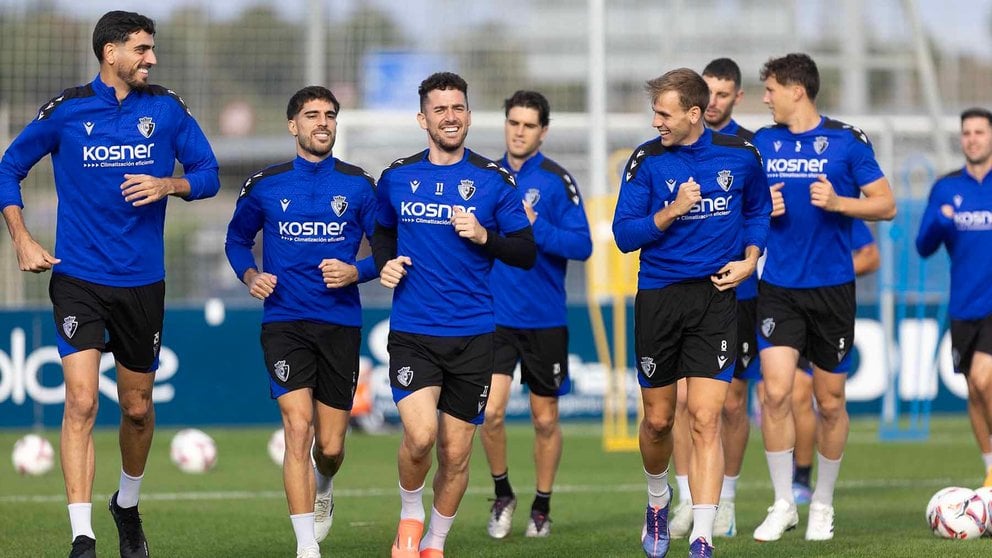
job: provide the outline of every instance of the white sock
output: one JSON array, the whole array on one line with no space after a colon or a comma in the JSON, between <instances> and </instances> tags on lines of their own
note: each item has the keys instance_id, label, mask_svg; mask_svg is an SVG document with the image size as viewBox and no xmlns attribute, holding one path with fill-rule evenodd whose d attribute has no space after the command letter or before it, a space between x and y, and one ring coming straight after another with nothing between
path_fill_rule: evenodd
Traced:
<instances>
[{"instance_id":1,"label":"white sock","mask_svg":"<svg viewBox=\"0 0 992 558\"><path fill-rule=\"evenodd\" d=\"M724 475L720 498L721 501L729 501L733 502L735 500L736 492L736 485L741 475L733 476Z\"/></svg>"},{"instance_id":2,"label":"white sock","mask_svg":"<svg viewBox=\"0 0 992 558\"><path fill-rule=\"evenodd\" d=\"M328 477L324 475L314 466L315 479L316 481L316 494L325 495L333 491L333 477Z\"/></svg>"},{"instance_id":3,"label":"white sock","mask_svg":"<svg viewBox=\"0 0 992 558\"><path fill-rule=\"evenodd\" d=\"M667 484L668 472L667 468L663 472L657 475L644 471L645 477L647 481L648 499L648 505L654 507L664 507L670 502L670 492Z\"/></svg>"},{"instance_id":4,"label":"white sock","mask_svg":"<svg viewBox=\"0 0 992 558\"><path fill-rule=\"evenodd\" d=\"M701 537L712 545L712 539L713 525L717 512L718 505L707 504L705 505L692 505L693 525L692 530L688 541L694 541Z\"/></svg>"},{"instance_id":5,"label":"white sock","mask_svg":"<svg viewBox=\"0 0 992 558\"><path fill-rule=\"evenodd\" d=\"M817 451L817 457L818 461L816 483L811 502L832 506L834 487L838 477L842 458L835 460L830 460Z\"/></svg>"},{"instance_id":6,"label":"white sock","mask_svg":"<svg viewBox=\"0 0 992 558\"><path fill-rule=\"evenodd\" d=\"M428 548L443 550L445 541L454 519L454 515L449 517L441 515L432 505L431 518L426 536L422 540L420 546L421 551Z\"/></svg>"},{"instance_id":7,"label":"white sock","mask_svg":"<svg viewBox=\"0 0 992 558\"><path fill-rule=\"evenodd\" d=\"M95 540L95 535L92 528L91 519L92 503L77 503L73 504L67 504L72 533L73 540L78 536L83 535Z\"/></svg>"},{"instance_id":8,"label":"white sock","mask_svg":"<svg viewBox=\"0 0 992 558\"><path fill-rule=\"evenodd\" d=\"M766 457L774 492L774 501L783 500L794 505L794 497L792 492L793 458L794 449L776 452L770 452L766 451Z\"/></svg>"},{"instance_id":9,"label":"white sock","mask_svg":"<svg viewBox=\"0 0 992 558\"><path fill-rule=\"evenodd\" d=\"M410 491L406 490L400 484L399 488L401 499L401 506L400 519L413 519L423 522L425 518L425 513L422 500L424 485L414 490Z\"/></svg>"},{"instance_id":10,"label":"white sock","mask_svg":"<svg viewBox=\"0 0 992 558\"><path fill-rule=\"evenodd\" d=\"M122 470L120 478L117 500L117 505L122 508L129 508L137 506L139 497L141 483L144 475L133 477Z\"/></svg>"},{"instance_id":11,"label":"white sock","mask_svg":"<svg viewBox=\"0 0 992 558\"><path fill-rule=\"evenodd\" d=\"M292 515L289 516L291 520L297 541L297 552L298 552L316 543L314 531L314 512Z\"/></svg>"},{"instance_id":12,"label":"white sock","mask_svg":"<svg viewBox=\"0 0 992 558\"><path fill-rule=\"evenodd\" d=\"M691 505L692 500L688 477L688 475L675 475L679 493L679 499L680 503L688 503Z\"/></svg>"},{"instance_id":13,"label":"white sock","mask_svg":"<svg viewBox=\"0 0 992 558\"><path fill-rule=\"evenodd\" d=\"M992 468L992 453L984 453L986 454L982 454L982 456L986 469Z\"/></svg>"}]
</instances>

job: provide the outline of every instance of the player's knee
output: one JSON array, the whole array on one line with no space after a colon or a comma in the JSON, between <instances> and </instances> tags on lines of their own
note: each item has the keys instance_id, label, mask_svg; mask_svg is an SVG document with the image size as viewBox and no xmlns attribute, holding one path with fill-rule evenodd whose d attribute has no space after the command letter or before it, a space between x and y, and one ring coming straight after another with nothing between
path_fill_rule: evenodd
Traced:
<instances>
[{"instance_id":1,"label":"player's knee","mask_svg":"<svg viewBox=\"0 0 992 558\"><path fill-rule=\"evenodd\" d=\"M98 408L98 397L94 394L72 394L67 391L65 402L65 416L67 420L78 422L94 422Z\"/></svg>"},{"instance_id":2,"label":"player's knee","mask_svg":"<svg viewBox=\"0 0 992 558\"><path fill-rule=\"evenodd\" d=\"M545 413L541 414L535 415L532 418L536 435L539 437L545 438L553 436L558 430L559 425L557 413Z\"/></svg>"},{"instance_id":3,"label":"player's knee","mask_svg":"<svg viewBox=\"0 0 992 558\"><path fill-rule=\"evenodd\" d=\"M746 416L746 402L745 398L729 397L729 395L725 401L722 413L724 418L729 422L734 422L740 420L742 416Z\"/></svg>"},{"instance_id":4,"label":"player's knee","mask_svg":"<svg viewBox=\"0 0 992 558\"><path fill-rule=\"evenodd\" d=\"M762 403L764 409L770 412L784 412L790 408L792 403L792 398L790 393L784 389L765 387Z\"/></svg>"},{"instance_id":5,"label":"player's knee","mask_svg":"<svg viewBox=\"0 0 992 558\"><path fill-rule=\"evenodd\" d=\"M417 459L421 459L429 455L436 441L436 432L432 430L428 431L424 430L420 431L416 431L412 429L406 429L404 433L403 443L412 456Z\"/></svg>"},{"instance_id":6,"label":"player's knee","mask_svg":"<svg viewBox=\"0 0 992 558\"><path fill-rule=\"evenodd\" d=\"M153 416L153 409L151 399L136 398L125 403L123 401L121 407L122 416L133 425L137 427L143 427L149 424Z\"/></svg>"},{"instance_id":7,"label":"player's knee","mask_svg":"<svg viewBox=\"0 0 992 558\"><path fill-rule=\"evenodd\" d=\"M691 431L694 439L699 437L706 438L715 437L718 431L719 423L721 415L720 411L715 409L697 409L692 412Z\"/></svg>"},{"instance_id":8,"label":"player's knee","mask_svg":"<svg viewBox=\"0 0 992 558\"><path fill-rule=\"evenodd\" d=\"M485 410L483 429L490 430L502 428L505 426L505 420L506 410L496 405L488 404Z\"/></svg>"},{"instance_id":9,"label":"player's knee","mask_svg":"<svg viewBox=\"0 0 992 558\"><path fill-rule=\"evenodd\" d=\"M336 441L323 442L319 440L316 443L315 458L323 461L337 464L344 460L344 444Z\"/></svg>"},{"instance_id":10,"label":"player's knee","mask_svg":"<svg viewBox=\"0 0 992 558\"><path fill-rule=\"evenodd\" d=\"M456 444L441 445L438 449L438 455L439 467L443 467L449 475L455 475L463 473L468 470L470 451L470 447L466 448Z\"/></svg>"},{"instance_id":11,"label":"player's knee","mask_svg":"<svg viewBox=\"0 0 992 558\"><path fill-rule=\"evenodd\" d=\"M824 397L818 398L817 403L817 410L824 421L829 422L833 422L838 420L846 414L846 405L844 396L835 396L832 395Z\"/></svg>"},{"instance_id":12,"label":"player's knee","mask_svg":"<svg viewBox=\"0 0 992 558\"><path fill-rule=\"evenodd\" d=\"M670 433L674 423L674 417L665 415L655 415L649 416L645 415L642 425L647 434L654 438L660 437Z\"/></svg>"}]
</instances>

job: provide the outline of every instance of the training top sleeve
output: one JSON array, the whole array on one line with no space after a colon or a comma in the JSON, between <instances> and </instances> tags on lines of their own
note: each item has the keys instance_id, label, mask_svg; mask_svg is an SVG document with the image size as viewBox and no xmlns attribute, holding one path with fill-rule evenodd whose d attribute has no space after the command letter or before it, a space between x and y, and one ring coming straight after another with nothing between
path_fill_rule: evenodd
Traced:
<instances>
[{"instance_id":1,"label":"training top sleeve","mask_svg":"<svg viewBox=\"0 0 992 558\"><path fill-rule=\"evenodd\" d=\"M941 244L946 240L948 232L953 228L953 220L943 215L941 207L950 202L944 198L940 181L931 190L928 202L922 217L919 231L916 240L916 250L923 257L928 257L938 250Z\"/></svg>"},{"instance_id":2,"label":"training top sleeve","mask_svg":"<svg viewBox=\"0 0 992 558\"><path fill-rule=\"evenodd\" d=\"M182 165L184 170L184 178L190 183L190 193L183 199L190 201L212 197L219 191L220 186L217 161L206 137L193 117L184 110L181 114L182 122L179 129L176 143L177 159Z\"/></svg>"},{"instance_id":3,"label":"training top sleeve","mask_svg":"<svg viewBox=\"0 0 992 558\"><path fill-rule=\"evenodd\" d=\"M764 251L770 226L771 201L770 192L760 156L754 148L754 163L752 172L748 173L748 182L745 186L743 213L744 224L743 233L744 246L756 246L760 252Z\"/></svg>"},{"instance_id":4,"label":"training top sleeve","mask_svg":"<svg viewBox=\"0 0 992 558\"><path fill-rule=\"evenodd\" d=\"M537 245L542 252L567 259L584 261L590 257L593 249L588 221L578 190L574 185L574 179L566 174L568 183L567 196L554 198L558 201L555 208L559 215L557 224L553 224L549 219L538 216L533 225L534 238Z\"/></svg>"},{"instance_id":5,"label":"training top sleeve","mask_svg":"<svg viewBox=\"0 0 992 558\"><path fill-rule=\"evenodd\" d=\"M57 110L45 118L37 118L28 124L9 146L0 162L0 210L11 205L24 206L21 194L21 182L27 175L32 167L46 155L57 150L59 145L59 132L62 127L60 116L63 112Z\"/></svg>"},{"instance_id":6,"label":"training top sleeve","mask_svg":"<svg viewBox=\"0 0 992 558\"><path fill-rule=\"evenodd\" d=\"M243 188L243 193L237 201L233 215L229 224L225 244L225 253L239 281L242 281L245 273L248 269L257 269L257 264L252 251L257 233L262 228L264 221L264 215L256 197L251 195L250 181Z\"/></svg>"},{"instance_id":7,"label":"training top sleeve","mask_svg":"<svg viewBox=\"0 0 992 558\"><path fill-rule=\"evenodd\" d=\"M369 194L363 198L361 214L361 221L363 232L366 238L371 243L375 231L377 216L377 192L373 189ZM357 261L356 265L359 275L358 282L363 283L378 277L379 273L373 256L371 255Z\"/></svg>"},{"instance_id":8,"label":"training top sleeve","mask_svg":"<svg viewBox=\"0 0 992 558\"><path fill-rule=\"evenodd\" d=\"M640 249L645 245L658 240L663 236L663 232L654 223L654 213L651 209L652 203L652 189L650 172L643 170L645 148L641 147L630 157L620 184L619 193L613 221L613 232L618 248L625 253Z\"/></svg>"},{"instance_id":9,"label":"training top sleeve","mask_svg":"<svg viewBox=\"0 0 992 558\"><path fill-rule=\"evenodd\" d=\"M862 187L866 186L879 179L885 176L877 162L873 148L870 142L865 134L859 130L853 128L851 132L855 134L856 140L849 142L850 147L849 158L850 171L857 186Z\"/></svg>"},{"instance_id":10,"label":"training top sleeve","mask_svg":"<svg viewBox=\"0 0 992 558\"><path fill-rule=\"evenodd\" d=\"M876 243L871 230L862 219L854 219L852 222L852 238L851 245L852 251L856 251Z\"/></svg>"}]
</instances>

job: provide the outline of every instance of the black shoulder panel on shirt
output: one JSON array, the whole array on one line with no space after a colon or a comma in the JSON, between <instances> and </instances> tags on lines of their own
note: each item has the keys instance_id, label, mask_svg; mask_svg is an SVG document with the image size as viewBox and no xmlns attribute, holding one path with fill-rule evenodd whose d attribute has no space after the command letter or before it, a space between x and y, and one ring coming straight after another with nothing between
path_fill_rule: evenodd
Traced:
<instances>
[{"instance_id":1,"label":"black shoulder panel on shirt","mask_svg":"<svg viewBox=\"0 0 992 558\"><path fill-rule=\"evenodd\" d=\"M293 161L283 163L274 165L261 170L250 176L244 183L239 195L239 199L245 197L255 185L265 178L287 172L294 168Z\"/></svg>"},{"instance_id":2,"label":"black shoulder panel on shirt","mask_svg":"<svg viewBox=\"0 0 992 558\"><path fill-rule=\"evenodd\" d=\"M188 115L192 116L191 112L182 98L172 90L159 85L148 85L147 92L153 95L166 95L174 99Z\"/></svg>"},{"instance_id":3,"label":"black shoulder panel on shirt","mask_svg":"<svg viewBox=\"0 0 992 558\"><path fill-rule=\"evenodd\" d=\"M507 185L513 188L516 188L516 183L512 174L497 163L474 152L470 151L468 159L470 163L480 168L490 170L498 173Z\"/></svg>"},{"instance_id":4,"label":"black shoulder panel on shirt","mask_svg":"<svg viewBox=\"0 0 992 558\"><path fill-rule=\"evenodd\" d=\"M566 195L573 204L578 205L580 201L580 196L574 179L565 169L552 159L546 157L540 164L540 168L549 172L561 178L566 191Z\"/></svg>"},{"instance_id":5,"label":"black shoulder panel on shirt","mask_svg":"<svg viewBox=\"0 0 992 558\"><path fill-rule=\"evenodd\" d=\"M837 120L834 120L828 117L825 117L824 122L824 128L849 130L853 137L862 143L870 146L871 144L866 134L861 129Z\"/></svg>"},{"instance_id":6,"label":"black shoulder panel on shirt","mask_svg":"<svg viewBox=\"0 0 992 558\"><path fill-rule=\"evenodd\" d=\"M387 168L383 170L383 175L390 170L421 161L426 157L427 150L425 150L412 155L397 159L390 164Z\"/></svg>"},{"instance_id":7,"label":"black shoulder panel on shirt","mask_svg":"<svg viewBox=\"0 0 992 558\"><path fill-rule=\"evenodd\" d=\"M664 154L667 150L658 138L640 145L632 154L629 159L624 172L624 180L629 182L635 177L645 158Z\"/></svg>"},{"instance_id":8,"label":"black shoulder panel on shirt","mask_svg":"<svg viewBox=\"0 0 992 558\"><path fill-rule=\"evenodd\" d=\"M737 135L730 135L718 133L713 133L713 144L719 146L746 149L751 151L757 159L759 165L763 167L761 156L757 149L749 140Z\"/></svg>"},{"instance_id":9,"label":"black shoulder panel on shirt","mask_svg":"<svg viewBox=\"0 0 992 558\"><path fill-rule=\"evenodd\" d=\"M740 126L739 125L735 135L749 142L752 142L754 136L754 132L750 130Z\"/></svg>"},{"instance_id":10,"label":"black shoulder panel on shirt","mask_svg":"<svg viewBox=\"0 0 992 558\"><path fill-rule=\"evenodd\" d=\"M376 187L376 183L372 176L360 167L343 161L338 160L335 169L344 174L354 176L363 176L368 182L374 191Z\"/></svg>"},{"instance_id":11,"label":"black shoulder panel on shirt","mask_svg":"<svg viewBox=\"0 0 992 558\"><path fill-rule=\"evenodd\" d=\"M964 169L960 168L951 171L939 177L938 177L937 181L939 181L947 178L951 178L959 176L963 173Z\"/></svg>"},{"instance_id":12,"label":"black shoulder panel on shirt","mask_svg":"<svg viewBox=\"0 0 992 558\"><path fill-rule=\"evenodd\" d=\"M80 98L93 96L94 92L91 84L87 84L66 89L58 96L45 103L39 110L37 120L43 120L49 117L57 109L60 104L66 100L74 98Z\"/></svg>"}]
</instances>

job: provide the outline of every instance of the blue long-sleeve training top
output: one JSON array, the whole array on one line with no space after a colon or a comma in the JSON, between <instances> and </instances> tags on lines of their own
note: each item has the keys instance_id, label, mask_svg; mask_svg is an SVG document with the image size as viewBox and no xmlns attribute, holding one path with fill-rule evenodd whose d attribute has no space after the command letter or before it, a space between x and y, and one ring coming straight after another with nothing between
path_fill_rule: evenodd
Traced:
<instances>
[{"instance_id":1,"label":"blue long-sleeve training top","mask_svg":"<svg viewBox=\"0 0 992 558\"><path fill-rule=\"evenodd\" d=\"M360 283L378 276L372 256L356 261L363 234L370 239L374 231L376 215L375 181L361 168L330 157L316 164L298 156L293 161L269 167L254 174L245 182L228 228L225 251L239 281L248 269L258 269L252 250L257 232L262 230L263 252L263 271L275 275L278 281L273 292L264 302L263 323L303 320L358 327L362 324L359 291L356 283L340 288L327 288L318 264L325 259L337 259L358 268Z\"/></svg>"},{"instance_id":2,"label":"blue long-sleeve training top","mask_svg":"<svg viewBox=\"0 0 992 558\"><path fill-rule=\"evenodd\" d=\"M708 278L729 262L742 259L745 246L755 246L760 250L764 249L771 208L770 196L758 151L742 138L706 131L692 145L664 147L658 137L639 146L629 159L622 178L613 224L614 237L620 250L626 252L641 249L638 289L655 289L683 281ZM663 232L654 225L654 215L675 200L680 185L690 178L700 185L702 199L685 215L678 218Z\"/></svg>"},{"instance_id":3,"label":"blue long-sleeve training top","mask_svg":"<svg viewBox=\"0 0 992 558\"><path fill-rule=\"evenodd\" d=\"M515 176L519 198L529 202L538 216L532 226L538 251L536 263L532 269L524 270L496 260L490 275L490 285L493 293L496 325L524 329L535 329L566 326L567 320L565 278L568 260L587 260L593 251L588 221L577 185L573 177L557 163L538 152L523 163L519 171L513 172L505 155L499 163Z\"/></svg>"},{"instance_id":4,"label":"blue long-sleeve training top","mask_svg":"<svg viewBox=\"0 0 992 558\"><path fill-rule=\"evenodd\" d=\"M963 168L942 177L933 185L916 240L917 251L925 258L931 255L944 243L950 257L951 282L950 287L949 314L953 319L966 320L977 320L992 314L992 259L989 255L989 248L992 244L992 172L980 182ZM944 216L942 206L948 206L953 213L951 217Z\"/></svg>"},{"instance_id":5,"label":"blue long-sleeve training top","mask_svg":"<svg viewBox=\"0 0 992 558\"><path fill-rule=\"evenodd\" d=\"M783 125L769 126L756 131L753 142L763 156L769 185L785 183L781 190L786 208L785 214L772 219L768 240L768 254L761 280L777 286L788 288L812 288L838 285L854 281L851 236L852 218L839 213L827 211L811 204L810 186L822 175L826 175L837 195L856 198L861 196L861 188L884 177L867 136L860 129L822 116L820 123L811 130L796 135Z\"/></svg>"},{"instance_id":6,"label":"blue long-sleeve training top","mask_svg":"<svg viewBox=\"0 0 992 558\"><path fill-rule=\"evenodd\" d=\"M58 200L57 227L54 256L62 261L52 271L103 285L129 287L151 284L164 278L164 226L167 198L137 208L125 200L120 187L126 174L146 174L159 178L172 177L177 159L191 188L186 201L210 197L219 191L218 165L206 137L180 97L170 90L156 85L133 90L119 103L114 90L96 77L91 83L66 90L46 104L9 147L0 162L0 209L13 205L23 207L20 184L31 168L46 155L51 154Z\"/></svg>"},{"instance_id":7,"label":"blue long-sleeve training top","mask_svg":"<svg viewBox=\"0 0 992 558\"><path fill-rule=\"evenodd\" d=\"M738 301L750 300L756 298L758 294L758 273L757 270L736 288L736 294ZM713 131L728 135L734 135L750 142L755 134L750 130L741 126L732 117L723 128Z\"/></svg>"},{"instance_id":8,"label":"blue long-sleeve training top","mask_svg":"<svg viewBox=\"0 0 992 558\"><path fill-rule=\"evenodd\" d=\"M390 329L407 333L448 337L469 336L492 332L495 328L492 295L488 284L494 257L485 248L459 236L451 223L456 208L474 214L481 225L493 233L505 235L527 230L529 236L530 226L511 175L494 162L466 149L462 160L452 165L435 165L429 161L428 150L396 161L381 174L378 187L378 226L395 231L397 236L396 255L410 257L412 264L394 291L390 322Z\"/></svg>"}]
</instances>

